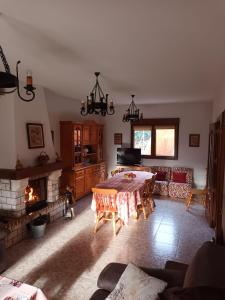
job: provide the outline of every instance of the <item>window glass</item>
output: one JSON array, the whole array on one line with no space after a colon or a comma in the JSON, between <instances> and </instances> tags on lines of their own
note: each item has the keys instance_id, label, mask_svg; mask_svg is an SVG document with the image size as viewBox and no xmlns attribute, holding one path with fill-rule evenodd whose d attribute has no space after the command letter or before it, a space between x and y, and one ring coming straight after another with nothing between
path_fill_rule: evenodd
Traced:
<instances>
[{"instance_id":1,"label":"window glass","mask_svg":"<svg viewBox=\"0 0 225 300\"><path fill-rule=\"evenodd\" d=\"M152 135L152 131L150 127L146 128L147 127L136 126L134 128L134 148L141 148L141 154L144 155L151 155L151 149Z\"/></svg>"},{"instance_id":2,"label":"window glass","mask_svg":"<svg viewBox=\"0 0 225 300\"><path fill-rule=\"evenodd\" d=\"M166 128L160 127L162 128L156 127L156 156L171 156L173 157L175 153L175 128Z\"/></svg>"},{"instance_id":3,"label":"window glass","mask_svg":"<svg viewBox=\"0 0 225 300\"><path fill-rule=\"evenodd\" d=\"M148 159L178 159L178 149L179 127L179 118L161 118L159 119L144 119L131 123L131 145L135 148L141 148L141 154L143 158Z\"/></svg>"}]
</instances>

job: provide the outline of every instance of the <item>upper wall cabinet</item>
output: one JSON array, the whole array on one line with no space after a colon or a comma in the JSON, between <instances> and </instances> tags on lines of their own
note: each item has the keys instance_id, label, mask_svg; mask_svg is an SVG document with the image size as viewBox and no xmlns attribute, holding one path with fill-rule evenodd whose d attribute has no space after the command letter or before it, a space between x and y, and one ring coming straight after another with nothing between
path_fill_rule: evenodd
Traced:
<instances>
[{"instance_id":1,"label":"upper wall cabinet","mask_svg":"<svg viewBox=\"0 0 225 300\"><path fill-rule=\"evenodd\" d=\"M91 126L89 125L83 125L83 136L82 143L83 145L87 145L91 144L91 131L90 133L91 129Z\"/></svg>"},{"instance_id":2,"label":"upper wall cabinet","mask_svg":"<svg viewBox=\"0 0 225 300\"><path fill-rule=\"evenodd\" d=\"M97 123L92 121L81 123L69 121L60 121L60 149L61 157L63 161L66 168L73 168L82 165L87 165L90 163L95 163L103 161L103 125Z\"/></svg>"}]
</instances>

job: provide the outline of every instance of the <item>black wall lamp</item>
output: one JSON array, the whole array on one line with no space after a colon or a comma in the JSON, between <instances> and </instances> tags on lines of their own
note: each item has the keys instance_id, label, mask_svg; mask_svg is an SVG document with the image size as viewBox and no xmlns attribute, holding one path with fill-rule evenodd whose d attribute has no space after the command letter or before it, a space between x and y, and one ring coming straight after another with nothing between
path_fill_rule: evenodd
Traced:
<instances>
[{"instance_id":1,"label":"black wall lamp","mask_svg":"<svg viewBox=\"0 0 225 300\"><path fill-rule=\"evenodd\" d=\"M19 86L19 82L18 67L21 62L17 60L16 69L16 76L12 74L11 74L9 65L7 61L1 46L0 47L0 56L5 69L5 72L0 71L0 94L7 94L12 93L16 91L20 99L24 101L28 102L32 101L35 97L34 89L35 90L36 89L33 85L32 80L32 76L31 72L27 72L26 82L26 86L24 88L26 91L26 95L28 95L28 99L21 96ZM5 90L7 89L13 89L11 90Z\"/></svg>"}]
</instances>

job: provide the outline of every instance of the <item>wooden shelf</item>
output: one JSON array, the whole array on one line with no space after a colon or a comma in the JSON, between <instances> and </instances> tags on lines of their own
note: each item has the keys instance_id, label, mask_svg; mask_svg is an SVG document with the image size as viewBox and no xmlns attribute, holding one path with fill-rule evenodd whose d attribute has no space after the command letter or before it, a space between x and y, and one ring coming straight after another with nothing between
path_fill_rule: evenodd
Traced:
<instances>
[{"instance_id":1,"label":"wooden shelf","mask_svg":"<svg viewBox=\"0 0 225 300\"><path fill-rule=\"evenodd\" d=\"M17 170L15 169L0 169L0 175L2 179L6 179L17 180L34 176L48 172L51 172L59 169L63 169L63 162L55 162L51 163L48 163L42 166L39 166L29 167Z\"/></svg>"}]
</instances>

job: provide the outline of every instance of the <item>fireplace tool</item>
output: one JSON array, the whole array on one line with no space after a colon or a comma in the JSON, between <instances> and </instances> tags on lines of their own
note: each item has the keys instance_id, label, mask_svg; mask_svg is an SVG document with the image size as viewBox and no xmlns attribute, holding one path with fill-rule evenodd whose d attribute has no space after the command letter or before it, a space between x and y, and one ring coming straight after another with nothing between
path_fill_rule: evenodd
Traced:
<instances>
[{"instance_id":1,"label":"fireplace tool","mask_svg":"<svg viewBox=\"0 0 225 300\"><path fill-rule=\"evenodd\" d=\"M74 216L74 208L72 207L73 201L73 197L72 188L68 186L66 187L65 198L66 198L65 202L64 217L66 218L70 218L71 220Z\"/></svg>"}]
</instances>

